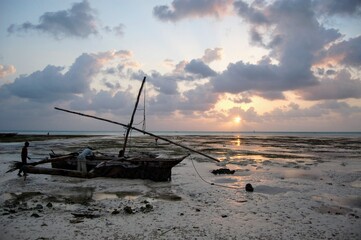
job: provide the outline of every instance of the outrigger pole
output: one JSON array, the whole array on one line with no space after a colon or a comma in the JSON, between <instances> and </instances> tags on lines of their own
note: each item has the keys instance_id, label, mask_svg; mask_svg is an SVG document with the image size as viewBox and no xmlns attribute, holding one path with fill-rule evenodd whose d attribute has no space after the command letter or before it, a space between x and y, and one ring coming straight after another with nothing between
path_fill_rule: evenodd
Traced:
<instances>
[{"instance_id":1,"label":"outrigger pole","mask_svg":"<svg viewBox=\"0 0 361 240\"><path fill-rule=\"evenodd\" d=\"M188 147L173 141L146 131L118 122L90 115L78 112L68 110L56 107L54 109L78 115L95 119L107 122L125 127L129 129L132 129L137 131L143 133L170 143L188 150L213 160L217 162L219 162L221 161L213 157Z\"/></svg>"}]
</instances>

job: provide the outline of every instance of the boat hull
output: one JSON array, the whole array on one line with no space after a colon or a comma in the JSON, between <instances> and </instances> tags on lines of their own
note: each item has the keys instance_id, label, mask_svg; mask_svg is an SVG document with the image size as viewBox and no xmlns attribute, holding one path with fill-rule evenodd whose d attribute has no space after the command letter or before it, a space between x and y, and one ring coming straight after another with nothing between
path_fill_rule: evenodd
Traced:
<instances>
[{"instance_id":1,"label":"boat hull","mask_svg":"<svg viewBox=\"0 0 361 240\"><path fill-rule=\"evenodd\" d=\"M121 158L112 157L114 158L100 157L101 158L94 157L86 160L87 171L89 176L96 177L124 178L135 179L149 179L155 181L170 181L172 174L172 168L189 155L171 159L151 157L149 156L145 157ZM61 161L52 162L52 168L70 170L76 171L78 162L76 156L69 156L69 157Z\"/></svg>"}]
</instances>

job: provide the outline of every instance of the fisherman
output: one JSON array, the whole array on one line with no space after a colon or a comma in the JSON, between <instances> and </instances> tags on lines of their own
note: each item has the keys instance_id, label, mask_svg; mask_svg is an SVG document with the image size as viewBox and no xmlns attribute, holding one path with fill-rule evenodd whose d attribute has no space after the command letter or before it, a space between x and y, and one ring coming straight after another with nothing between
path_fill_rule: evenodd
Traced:
<instances>
[{"instance_id":1,"label":"fisherman","mask_svg":"<svg viewBox=\"0 0 361 240\"><path fill-rule=\"evenodd\" d=\"M86 157L91 156L93 156L93 153L91 148L89 147L87 147L78 155L77 160L77 170L83 173L87 173L86 161Z\"/></svg>"},{"instance_id":2,"label":"fisherman","mask_svg":"<svg viewBox=\"0 0 361 240\"><path fill-rule=\"evenodd\" d=\"M27 159L31 159L32 158L28 157L28 149L27 149L29 146L29 142L26 141L22 149L21 154L22 165L19 170L18 175L20 177L22 176L21 173L24 172L24 176L27 176L26 172L23 170L23 166L27 164Z\"/></svg>"}]
</instances>

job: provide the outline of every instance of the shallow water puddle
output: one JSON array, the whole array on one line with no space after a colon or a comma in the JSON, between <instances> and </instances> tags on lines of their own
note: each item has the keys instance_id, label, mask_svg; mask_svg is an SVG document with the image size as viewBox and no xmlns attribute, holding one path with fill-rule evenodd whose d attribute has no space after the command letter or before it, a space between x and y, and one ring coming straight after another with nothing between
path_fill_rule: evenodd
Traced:
<instances>
[{"instance_id":1,"label":"shallow water puddle","mask_svg":"<svg viewBox=\"0 0 361 240\"><path fill-rule=\"evenodd\" d=\"M350 183L351 186L357 188L361 188L361 180L357 180L355 181Z\"/></svg>"},{"instance_id":2,"label":"shallow water puddle","mask_svg":"<svg viewBox=\"0 0 361 240\"><path fill-rule=\"evenodd\" d=\"M0 199L1 200L0 202L1 204L10 205L17 204L20 202L26 202L31 199L35 197L40 196L43 194L39 192L18 192L16 193L5 193L1 194Z\"/></svg>"},{"instance_id":3,"label":"shallow water puddle","mask_svg":"<svg viewBox=\"0 0 361 240\"><path fill-rule=\"evenodd\" d=\"M122 198L130 200L134 200L140 197L142 194L141 192L131 191L124 191L122 192L97 192L93 193L92 199L96 201L98 201L108 199L115 199Z\"/></svg>"},{"instance_id":4,"label":"shallow water puddle","mask_svg":"<svg viewBox=\"0 0 361 240\"><path fill-rule=\"evenodd\" d=\"M285 192L293 191L293 189L288 188L274 187L262 185L261 185L254 187L254 192L267 194L274 195L282 193L287 193Z\"/></svg>"},{"instance_id":5,"label":"shallow water puddle","mask_svg":"<svg viewBox=\"0 0 361 240\"><path fill-rule=\"evenodd\" d=\"M319 179L326 177L324 176L323 176L320 170L312 170L294 169L288 169L285 171L279 171L283 178L297 178L311 180L321 180Z\"/></svg>"},{"instance_id":6,"label":"shallow water puddle","mask_svg":"<svg viewBox=\"0 0 361 240\"><path fill-rule=\"evenodd\" d=\"M352 210L348 208L337 206L333 206L321 205L323 206L316 207L312 207L312 209L322 214L340 215L345 215L351 212Z\"/></svg>"},{"instance_id":7,"label":"shallow water puddle","mask_svg":"<svg viewBox=\"0 0 361 240\"><path fill-rule=\"evenodd\" d=\"M361 196L349 196L341 197L333 195L323 194L325 195L321 195L313 196L312 199L319 202L331 204L336 204L342 206L350 207L355 208L361 208Z\"/></svg>"}]
</instances>

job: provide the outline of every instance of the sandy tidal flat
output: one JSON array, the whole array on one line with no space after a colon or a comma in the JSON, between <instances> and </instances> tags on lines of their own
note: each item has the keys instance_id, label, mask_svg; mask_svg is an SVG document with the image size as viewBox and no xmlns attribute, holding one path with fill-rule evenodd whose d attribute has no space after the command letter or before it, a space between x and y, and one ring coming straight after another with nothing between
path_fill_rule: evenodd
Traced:
<instances>
[{"instance_id":1,"label":"sandy tidal flat","mask_svg":"<svg viewBox=\"0 0 361 240\"><path fill-rule=\"evenodd\" d=\"M18 160L22 143L0 143L0 224L1 240L24 239L361 239L361 137L334 137L232 136L179 136L172 139L223 160L219 165L194 153L174 168L171 182L154 182L147 180L109 179L102 178L90 179L82 179L59 176L31 175L25 180L16 176L16 172L4 174L12 160ZM39 141L31 142L30 153L34 159L43 156L52 149L56 152L67 152L90 145L103 151L113 151L117 149L119 139L113 137L91 137L75 139ZM130 148L135 151L151 151L163 154L182 154L187 152L162 142L156 146L152 138L133 138ZM210 172L223 166L236 171L233 175L215 175ZM247 192L243 189L248 182L254 186L254 192Z\"/></svg>"}]
</instances>

